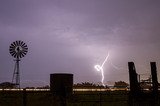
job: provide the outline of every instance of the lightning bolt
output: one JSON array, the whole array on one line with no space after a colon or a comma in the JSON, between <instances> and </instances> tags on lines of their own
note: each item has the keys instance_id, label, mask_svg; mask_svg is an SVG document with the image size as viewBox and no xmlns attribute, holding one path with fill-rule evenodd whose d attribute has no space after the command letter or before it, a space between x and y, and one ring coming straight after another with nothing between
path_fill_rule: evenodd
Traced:
<instances>
[{"instance_id":1,"label":"lightning bolt","mask_svg":"<svg viewBox=\"0 0 160 106\"><path fill-rule=\"evenodd\" d=\"M129 70L122 67L119 67L115 65L110 61L108 59L110 55L109 56L109 51L105 59L102 64L103 65L95 65L94 67L97 71L101 72L102 77L101 82L103 86L105 86L104 81L104 72L103 67L106 62L109 62L113 68L115 68L117 70Z\"/></svg>"},{"instance_id":2,"label":"lightning bolt","mask_svg":"<svg viewBox=\"0 0 160 106\"><path fill-rule=\"evenodd\" d=\"M109 56L109 51L105 59L101 65L98 64L93 67L98 71L101 72L102 79L101 80L102 85L105 86L104 81L104 72L103 67L106 62L108 62L114 69L119 70L124 70L128 71L128 69L126 69L123 67L115 66L117 65L113 64L109 59L108 61L110 54ZM148 75L148 73L146 74L139 74L142 75ZM149 72L148 69L144 69L146 70ZM144 68L144 66L140 66L143 67Z\"/></svg>"},{"instance_id":3,"label":"lightning bolt","mask_svg":"<svg viewBox=\"0 0 160 106\"><path fill-rule=\"evenodd\" d=\"M96 70L101 72L102 77L101 82L103 86L105 86L104 81L104 72L103 67L104 65L107 61L109 57L109 51L105 59L102 64L103 65L95 65L94 67Z\"/></svg>"}]
</instances>

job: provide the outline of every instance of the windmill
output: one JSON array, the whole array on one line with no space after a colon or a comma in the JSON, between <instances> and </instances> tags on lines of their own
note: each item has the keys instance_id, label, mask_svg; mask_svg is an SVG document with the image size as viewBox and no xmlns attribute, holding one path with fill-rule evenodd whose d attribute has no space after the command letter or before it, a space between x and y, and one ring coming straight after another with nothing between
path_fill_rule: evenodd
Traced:
<instances>
[{"instance_id":1,"label":"windmill","mask_svg":"<svg viewBox=\"0 0 160 106\"><path fill-rule=\"evenodd\" d=\"M18 40L19 41L16 41L12 43L11 44L9 48L9 50L10 54L15 58L14 62L15 60L15 65L12 79L12 83L16 85L16 87L20 88L20 74L19 65L20 59L26 55L28 51L28 48L26 44L22 41Z\"/></svg>"}]
</instances>

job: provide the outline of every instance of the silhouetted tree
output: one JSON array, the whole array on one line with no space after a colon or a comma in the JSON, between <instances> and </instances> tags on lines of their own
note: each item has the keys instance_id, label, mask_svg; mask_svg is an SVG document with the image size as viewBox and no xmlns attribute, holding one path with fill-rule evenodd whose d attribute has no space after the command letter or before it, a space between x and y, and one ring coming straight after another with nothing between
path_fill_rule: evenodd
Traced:
<instances>
[{"instance_id":1,"label":"silhouetted tree","mask_svg":"<svg viewBox=\"0 0 160 106\"><path fill-rule=\"evenodd\" d=\"M12 83L8 82L4 82L0 84L0 88L3 89L11 89L16 87L16 85Z\"/></svg>"},{"instance_id":2,"label":"silhouetted tree","mask_svg":"<svg viewBox=\"0 0 160 106\"><path fill-rule=\"evenodd\" d=\"M117 81L119 82L115 82L114 87L117 88L126 88L130 85L129 84L123 81Z\"/></svg>"},{"instance_id":3,"label":"silhouetted tree","mask_svg":"<svg viewBox=\"0 0 160 106\"><path fill-rule=\"evenodd\" d=\"M37 87L37 89L50 89L49 85L48 85L41 87Z\"/></svg>"},{"instance_id":4,"label":"silhouetted tree","mask_svg":"<svg viewBox=\"0 0 160 106\"><path fill-rule=\"evenodd\" d=\"M35 87L25 87L25 89L35 89Z\"/></svg>"},{"instance_id":5,"label":"silhouetted tree","mask_svg":"<svg viewBox=\"0 0 160 106\"><path fill-rule=\"evenodd\" d=\"M105 87L101 85L97 85L93 83L89 82L81 82L83 83L78 83L73 85L73 88L109 88L107 86Z\"/></svg>"}]
</instances>

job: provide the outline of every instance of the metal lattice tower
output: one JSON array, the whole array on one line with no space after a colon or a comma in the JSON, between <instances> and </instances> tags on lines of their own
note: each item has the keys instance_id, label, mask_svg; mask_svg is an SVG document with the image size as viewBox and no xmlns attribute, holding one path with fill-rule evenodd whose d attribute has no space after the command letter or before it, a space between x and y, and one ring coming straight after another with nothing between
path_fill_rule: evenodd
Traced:
<instances>
[{"instance_id":1,"label":"metal lattice tower","mask_svg":"<svg viewBox=\"0 0 160 106\"><path fill-rule=\"evenodd\" d=\"M20 41L16 41L12 43L11 44L9 49L10 53L15 59L14 62L15 60L15 65L12 79L12 83L16 85L16 87L20 88L20 71L19 66L20 58L24 57L27 53L28 52L28 48L26 44L22 41L18 40Z\"/></svg>"}]
</instances>

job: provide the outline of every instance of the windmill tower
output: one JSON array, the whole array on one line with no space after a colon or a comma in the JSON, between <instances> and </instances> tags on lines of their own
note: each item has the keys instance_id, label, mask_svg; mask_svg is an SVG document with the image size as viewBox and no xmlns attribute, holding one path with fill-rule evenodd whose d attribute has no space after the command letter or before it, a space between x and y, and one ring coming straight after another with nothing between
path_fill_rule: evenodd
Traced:
<instances>
[{"instance_id":1,"label":"windmill tower","mask_svg":"<svg viewBox=\"0 0 160 106\"><path fill-rule=\"evenodd\" d=\"M20 41L16 41L12 43L11 44L9 50L10 54L15 58L14 62L15 60L15 65L12 79L12 83L16 85L17 88L20 88L20 74L19 65L20 59L26 55L28 51L28 47L27 46L24 42L19 40Z\"/></svg>"}]
</instances>

